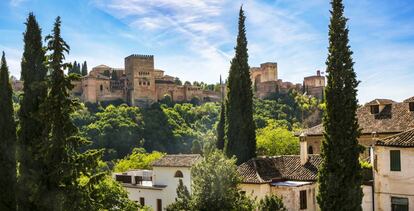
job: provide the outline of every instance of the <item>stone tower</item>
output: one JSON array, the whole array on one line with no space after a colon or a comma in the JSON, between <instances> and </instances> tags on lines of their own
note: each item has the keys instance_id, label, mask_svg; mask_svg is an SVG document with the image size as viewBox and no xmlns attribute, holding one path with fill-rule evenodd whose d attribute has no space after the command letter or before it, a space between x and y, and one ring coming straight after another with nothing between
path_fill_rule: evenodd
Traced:
<instances>
[{"instance_id":1,"label":"stone tower","mask_svg":"<svg viewBox=\"0 0 414 211\"><path fill-rule=\"evenodd\" d=\"M128 87L127 100L130 105L137 106L147 106L152 103L156 102L156 91L155 80L154 63L154 59L153 55L138 55L134 54L125 58L125 71L128 81Z\"/></svg>"}]
</instances>

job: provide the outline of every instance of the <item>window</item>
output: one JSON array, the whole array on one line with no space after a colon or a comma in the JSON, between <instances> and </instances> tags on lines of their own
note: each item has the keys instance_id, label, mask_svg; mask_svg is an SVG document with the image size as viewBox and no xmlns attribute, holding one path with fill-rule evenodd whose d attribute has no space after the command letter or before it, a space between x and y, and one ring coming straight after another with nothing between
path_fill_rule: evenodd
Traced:
<instances>
[{"instance_id":1,"label":"window","mask_svg":"<svg viewBox=\"0 0 414 211\"><path fill-rule=\"evenodd\" d=\"M183 178L183 174L179 169L177 172L176 170L174 177Z\"/></svg>"},{"instance_id":2,"label":"window","mask_svg":"<svg viewBox=\"0 0 414 211\"><path fill-rule=\"evenodd\" d=\"M375 114L379 113L379 105L373 105L369 108L371 108L371 114Z\"/></svg>"},{"instance_id":3,"label":"window","mask_svg":"<svg viewBox=\"0 0 414 211\"><path fill-rule=\"evenodd\" d=\"M392 211L408 211L408 198L392 197L391 196L391 201Z\"/></svg>"},{"instance_id":4,"label":"window","mask_svg":"<svg viewBox=\"0 0 414 211\"><path fill-rule=\"evenodd\" d=\"M157 199L157 211L162 211L162 200L161 199Z\"/></svg>"},{"instance_id":5,"label":"window","mask_svg":"<svg viewBox=\"0 0 414 211\"><path fill-rule=\"evenodd\" d=\"M130 175L116 175L116 181L118 181L124 183L131 183L132 181L132 179Z\"/></svg>"},{"instance_id":6,"label":"window","mask_svg":"<svg viewBox=\"0 0 414 211\"><path fill-rule=\"evenodd\" d=\"M401 159L400 150L390 150L390 170L393 171L401 171Z\"/></svg>"},{"instance_id":7,"label":"window","mask_svg":"<svg viewBox=\"0 0 414 211\"><path fill-rule=\"evenodd\" d=\"M410 102L409 105L409 109L410 111L414 111L414 102Z\"/></svg>"},{"instance_id":8,"label":"window","mask_svg":"<svg viewBox=\"0 0 414 211\"><path fill-rule=\"evenodd\" d=\"M145 206L145 198L144 197L140 197L140 205Z\"/></svg>"},{"instance_id":9,"label":"window","mask_svg":"<svg viewBox=\"0 0 414 211\"><path fill-rule=\"evenodd\" d=\"M101 83L100 87L100 91L103 91L103 85Z\"/></svg>"},{"instance_id":10,"label":"window","mask_svg":"<svg viewBox=\"0 0 414 211\"><path fill-rule=\"evenodd\" d=\"M301 192L300 190L300 209L307 209L307 199L306 190L302 190Z\"/></svg>"},{"instance_id":11,"label":"window","mask_svg":"<svg viewBox=\"0 0 414 211\"><path fill-rule=\"evenodd\" d=\"M310 146L308 148L308 154L313 154L313 148L314 147Z\"/></svg>"}]
</instances>

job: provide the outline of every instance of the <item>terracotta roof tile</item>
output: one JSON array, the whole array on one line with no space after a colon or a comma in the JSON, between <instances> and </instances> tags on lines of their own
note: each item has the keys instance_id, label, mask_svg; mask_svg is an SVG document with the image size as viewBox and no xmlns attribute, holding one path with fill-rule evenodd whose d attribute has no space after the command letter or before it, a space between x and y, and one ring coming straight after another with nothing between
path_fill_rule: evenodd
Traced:
<instances>
[{"instance_id":1,"label":"terracotta roof tile","mask_svg":"<svg viewBox=\"0 0 414 211\"><path fill-rule=\"evenodd\" d=\"M396 103L395 101L388 99L376 99L369 102L365 104L367 105L381 105L392 104Z\"/></svg>"},{"instance_id":2,"label":"terracotta roof tile","mask_svg":"<svg viewBox=\"0 0 414 211\"><path fill-rule=\"evenodd\" d=\"M202 155L196 154L179 154L175 155L167 155L157 160L152 163L152 166L159 167L190 167L203 157L200 156Z\"/></svg>"},{"instance_id":3,"label":"terracotta roof tile","mask_svg":"<svg viewBox=\"0 0 414 211\"><path fill-rule=\"evenodd\" d=\"M243 179L243 183L253 183L257 184L273 182L271 181L275 180L286 180L309 181L316 181L318 168L322 161L322 158L318 155L309 155L309 161L304 165L300 164L300 155L288 155L286 156L264 157L253 158L242 164L238 168L238 170Z\"/></svg>"},{"instance_id":4,"label":"terracotta roof tile","mask_svg":"<svg viewBox=\"0 0 414 211\"><path fill-rule=\"evenodd\" d=\"M377 141L376 144L377 145L382 146L386 146L405 147L414 147L414 128L412 129L411 129L402 133L397 134Z\"/></svg>"},{"instance_id":5,"label":"terracotta roof tile","mask_svg":"<svg viewBox=\"0 0 414 211\"><path fill-rule=\"evenodd\" d=\"M370 134L374 132L379 133L399 133L407 130L414 127L414 112L409 111L409 103L404 102L402 103L393 103L386 106L380 113L376 114L371 114L370 109L370 105L367 104L361 107L357 111L357 116L359 125L362 130L362 133L366 134ZM294 134L299 136L302 132L309 136L316 135L318 136L323 134L323 125L321 124L316 126Z\"/></svg>"}]
</instances>

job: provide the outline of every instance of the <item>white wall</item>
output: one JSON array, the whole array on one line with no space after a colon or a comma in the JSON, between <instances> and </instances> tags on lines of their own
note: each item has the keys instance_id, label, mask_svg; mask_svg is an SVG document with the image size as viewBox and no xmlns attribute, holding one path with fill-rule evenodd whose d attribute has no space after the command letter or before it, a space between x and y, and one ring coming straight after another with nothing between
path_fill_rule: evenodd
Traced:
<instances>
[{"instance_id":1,"label":"white wall","mask_svg":"<svg viewBox=\"0 0 414 211\"><path fill-rule=\"evenodd\" d=\"M270 193L270 186L268 183L264 184L250 184L242 183L240 186L241 190L247 192L245 193L249 196L255 197L258 201L259 200L263 198L268 194Z\"/></svg>"},{"instance_id":2,"label":"white wall","mask_svg":"<svg viewBox=\"0 0 414 211\"><path fill-rule=\"evenodd\" d=\"M317 184L315 183L312 184L297 187L275 186L271 188L271 192L278 196L282 197L285 206L289 211L292 210L300 210L300 191L305 190L306 190L307 196L307 209L303 209L301 210L312 211L319 210L316 199L317 192L316 194Z\"/></svg>"},{"instance_id":3,"label":"white wall","mask_svg":"<svg viewBox=\"0 0 414 211\"><path fill-rule=\"evenodd\" d=\"M374 151L375 154L374 167L375 195L375 206L376 210L382 211L386 211L391 209L391 197L399 197L408 198L409 202L409 210L414 210L414 148L402 148L378 146L375 146ZM400 150L401 160L401 171L390 171L390 150Z\"/></svg>"}]
</instances>

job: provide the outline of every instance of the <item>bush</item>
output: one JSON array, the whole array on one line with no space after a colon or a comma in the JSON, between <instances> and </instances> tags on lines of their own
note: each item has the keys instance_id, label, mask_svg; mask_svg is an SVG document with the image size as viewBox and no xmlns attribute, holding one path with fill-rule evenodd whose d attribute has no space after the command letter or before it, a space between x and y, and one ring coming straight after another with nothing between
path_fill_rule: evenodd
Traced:
<instances>
[{"instance_id":1,"label":"bush","mask_svg":"<svg viewBox=\"0 0 414 211\"><path fill-rule=\"evenodd\" d=\"M287 210L284 206L282 199L275 195L271 194L272 195L266 195L264 198L259 201L258 208L261 211L287 211Z\"/></svg>"}]
</instances>

